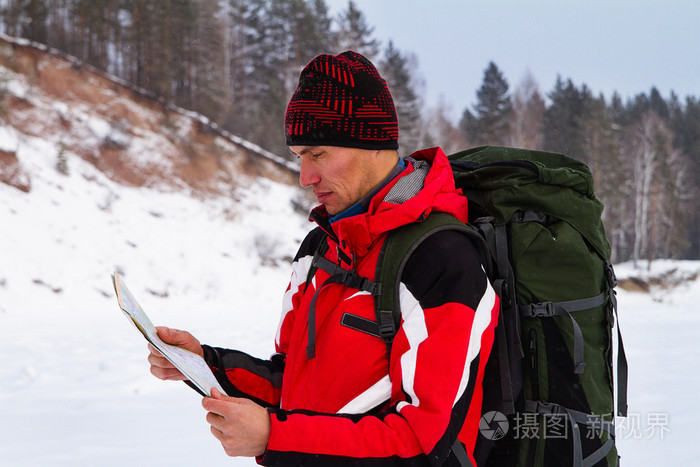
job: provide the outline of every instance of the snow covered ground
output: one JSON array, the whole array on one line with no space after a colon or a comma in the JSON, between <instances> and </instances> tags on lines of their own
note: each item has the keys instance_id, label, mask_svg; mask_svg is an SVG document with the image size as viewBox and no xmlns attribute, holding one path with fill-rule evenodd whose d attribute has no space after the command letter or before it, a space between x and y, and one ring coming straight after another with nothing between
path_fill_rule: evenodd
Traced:
<instances>
[{"instance_id":1,"label":"snow covered ground","mask_svg":"<svg viewBox=\"0 0 700 467\"><path fill-rule=\"evenodd\" d=\"M223 198L197 201L183 194L122 187L111 182L90 165L77 158L69 159L70 175L62 176L55 169L55 150L39 139L23 138L17 157L33 178L30 194L0 183L0 466L220 465L253 465L252 460L227 458L211 434L198 395L182 383L156 381L148 372L145 342L118 309L109 274L117 269L154 323L186 329L206 343L235 347L262 357L270 354L288 271L282 256L292 255L309 224L292 209L293 188L261 180L238 192L239 201ZM700 340L700 281L694 280L671 290L653 290L647 294L619 291L620 318L630 365L630 417L618 423L618 445L625 466L700 465L700 453L695 446L698 384L697 344ZM658 262L652 269L698 272L700 262ZM628 263L617 267L620 277L637 274Z\"/></svg>"},{"instance_id":2,"label":"snow covered ground","mask_svg":"<svg viewBox=\"0 0 700 467\"><path fill-rule=\"evenodd\" d=\"M618 420L617 433L619 450L625 466L671 465L676 466L700 465L700 453L697 448L699 407L697 389L700 379L700 366L698 362L700 335L700 280L695 279L670 290L654 289L648 294L621 291L618 293L621 328L630 367L629 386L629 417ZM699 275L700 261L682 262L661 261L652 264L652 273L657 275L663 271L677 270L677 275ZM617 266L618 277L645 274L632 270L631 263Z\"/></svg>"},{"instance_id":3,"label":"snow covered ground","mask_svg":"<svg viewBox=\"0 0 700 467\"><path fill-rule=\"evenodd\" d=\"M282 256L293 255L309 223L291 208L294 188L262 180L237 193L238 201L225 198L197 201L183 194L122 187L111 182L90 165L75 157L69 159L70 176L61 176L54 168L56 151L41 140L23 137L17 157L32 177L32 191L27 194L0 182L0 465L232 465L210 433L198 395L182 383L156 381L148 372L145 341L118 308L109 275L117 269L154 323L187 329L204 342L234 346L264 357L272 353L282 293L289 277Z\"/></svg>"}]
</instances>

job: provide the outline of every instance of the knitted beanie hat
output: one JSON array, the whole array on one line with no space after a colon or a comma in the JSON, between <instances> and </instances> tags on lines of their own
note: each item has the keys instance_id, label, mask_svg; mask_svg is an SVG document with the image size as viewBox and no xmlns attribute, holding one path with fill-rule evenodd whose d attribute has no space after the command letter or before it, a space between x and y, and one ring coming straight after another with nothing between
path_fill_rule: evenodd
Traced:
<instances>
[{"instance_id":1,"label":"knitted beanie hat","mask_svg":"<svg viewBox=\"0 0 700 467\"><path fill-rule=\"evenodd\" d=\"M289 103L285 117L286 143L290 146L312 146L321 145L350 147L366 149L398 149L398 121L394 104L387 85L371 62L363 56L353 51L347 51L335 56L326 54L315 57L301 72L298 86Z\"/></svg>"}]
</instances>

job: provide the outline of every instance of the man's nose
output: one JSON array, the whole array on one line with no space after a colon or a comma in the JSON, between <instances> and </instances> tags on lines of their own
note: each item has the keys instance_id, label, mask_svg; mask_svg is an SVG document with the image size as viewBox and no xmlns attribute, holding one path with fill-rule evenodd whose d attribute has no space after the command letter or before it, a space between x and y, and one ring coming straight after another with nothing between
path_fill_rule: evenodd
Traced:
<instances>
[{"instance_id":1,"label":"man's nose","mask_svg":"<svg viewBox=\"0 0 700 467\"><path fill-rule=\"evenodd\" d=\"M318 173L314 168L312 164L304 158L301 158L300 173L299 177L300 185L303 187L308 187L316 184L320 181L320 177Z\"/></svg>"}]
</instances>

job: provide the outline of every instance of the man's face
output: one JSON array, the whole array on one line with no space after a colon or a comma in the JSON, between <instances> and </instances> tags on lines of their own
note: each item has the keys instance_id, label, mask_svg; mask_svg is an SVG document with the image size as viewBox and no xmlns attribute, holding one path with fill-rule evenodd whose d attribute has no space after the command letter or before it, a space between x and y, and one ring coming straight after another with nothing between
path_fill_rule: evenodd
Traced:
<instances>
[{"instance_id":1,"label":"man's face","mask_svg":"<svg viewBox=\"0 0 700 467\"><path fill-rule=\"evenodd\" d=\"M301 161L300 176L300 184L304 187L311 187L319 203L324 204L328 213L332 215L339 214L354 204L373 189L381 180L384 175L378 167L379 162L378 151L361 149L330 146L290 146L291 151L297 155Z\"/></svg>"}]
</instances>

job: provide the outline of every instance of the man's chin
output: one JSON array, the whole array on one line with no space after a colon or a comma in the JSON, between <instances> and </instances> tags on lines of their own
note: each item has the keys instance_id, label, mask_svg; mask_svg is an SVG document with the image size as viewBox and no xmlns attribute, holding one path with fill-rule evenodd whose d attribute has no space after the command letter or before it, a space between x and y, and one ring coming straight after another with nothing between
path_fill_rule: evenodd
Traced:
<instances>
[{"instance_id":1,"label":"man's chin","mask_svg":"<svg viewBox=\"0 0 700 467\"><path fill-rule=\"evenodd\" d=\"M344 209L338 208L339 207L333 205L329 205L325 203L322 203L325 209L329 216L334 216L343 212Z\"/></svg>"}]
</instances>

